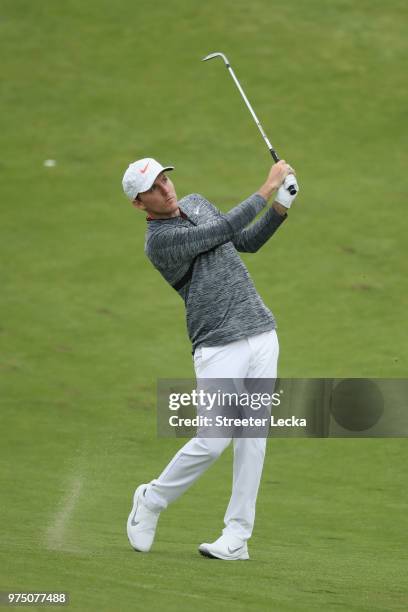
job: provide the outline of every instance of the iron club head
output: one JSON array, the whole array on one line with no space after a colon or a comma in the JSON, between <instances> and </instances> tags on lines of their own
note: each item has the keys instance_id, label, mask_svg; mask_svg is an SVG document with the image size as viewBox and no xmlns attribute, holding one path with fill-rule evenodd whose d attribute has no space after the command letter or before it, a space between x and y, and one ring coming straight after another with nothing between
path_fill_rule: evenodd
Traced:
<instances>
[{"instance_id":1,"label":"iron club head","mask_svg":"<svg viewBox=\"0 0 408 612\"><path fill-rule=\"evenodd\" d=\"M206 61L212 59L216 57L221 57L226 65L226 66L230 66L229 61L225 54L224 54L220 52L214 52L202 58L202 61Z\"/></svg>"}]
</instances>

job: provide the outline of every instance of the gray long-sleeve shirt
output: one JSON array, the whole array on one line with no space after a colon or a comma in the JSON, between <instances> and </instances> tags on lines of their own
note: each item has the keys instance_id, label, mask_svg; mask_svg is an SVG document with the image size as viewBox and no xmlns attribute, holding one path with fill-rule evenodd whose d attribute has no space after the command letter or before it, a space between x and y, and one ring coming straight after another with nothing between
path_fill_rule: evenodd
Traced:
<instances>
[{"instance_id":1,"label":"gray long-sleeve shirt","mask_svg":"<svg viewBox=\"0 0 408 612\"><path fill-rule=\"evenodd\" d=\"M249 225L267 203L258 193L251 196L224 215L200 194L190 194L179 201L180 216L168 219L149 220L146 234L145 251L152 263L167 281L178 290L185 303L188 333L194 350L199 346L213 346L222 345L275 328L275 319L258 294L247 270L237 252L256 252L273 234L286 218L271 208L258 220Z\"/></svg>"}]
</instances>

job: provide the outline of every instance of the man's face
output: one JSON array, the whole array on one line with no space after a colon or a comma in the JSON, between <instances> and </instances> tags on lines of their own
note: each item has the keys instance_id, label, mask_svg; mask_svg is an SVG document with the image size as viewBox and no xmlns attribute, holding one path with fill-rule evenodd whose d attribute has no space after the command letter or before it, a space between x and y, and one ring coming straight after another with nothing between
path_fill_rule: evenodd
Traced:
<instances>
[{"instance_id":1,"label":"man's face","mask_svg":"<svg viewBox=\"0 0 408 612\"><path fill-rule=\"evenodd\" d=\"M163 218L171 218L179 215L179 210L177 200L177 196L172 182L164 172L161 172L155 180L151 188L147 191L139 193L138 197L133 203L136 207L147 212L150 217L158 219Z\"/></svg>"}]
</instances>

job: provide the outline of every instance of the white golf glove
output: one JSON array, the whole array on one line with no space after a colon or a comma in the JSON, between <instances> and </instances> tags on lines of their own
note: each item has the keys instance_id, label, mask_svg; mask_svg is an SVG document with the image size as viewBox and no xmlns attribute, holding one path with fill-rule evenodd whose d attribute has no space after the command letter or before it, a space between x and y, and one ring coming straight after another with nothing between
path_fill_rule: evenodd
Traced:
<instances>
[{"instance_id":1,"label":"white golf glove","mask_svg":"<svg viewBox=\"0 0 408 612\"><path fill-rule=\"evenodd\" d=\"M292 203L296 197L299 191L299 187L296 178L292 173L286 176L284 181L278 190L274 200L282 204L286 208L290 208ZM296 189L296 193L292 196L288 190L289 185L294 185Z\"/></svg>"}]
</instances>

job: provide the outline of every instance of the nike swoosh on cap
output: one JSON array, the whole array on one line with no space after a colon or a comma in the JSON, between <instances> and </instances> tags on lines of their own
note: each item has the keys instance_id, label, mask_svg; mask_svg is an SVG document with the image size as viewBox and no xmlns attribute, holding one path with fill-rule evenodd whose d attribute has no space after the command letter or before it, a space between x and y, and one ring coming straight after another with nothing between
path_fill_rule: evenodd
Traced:
<instances>
[{"instance_id":1,"label":"nike swoosh on cap","mask_svg":"<svg viewBox=\"0 0 408 612\"><path fill-rule=\"evenodd\" d=\"M144 173L146 172L148 167L150 163L150 160L143 169L140 169L140 173Z\"/></svg>"}]
</instances>

